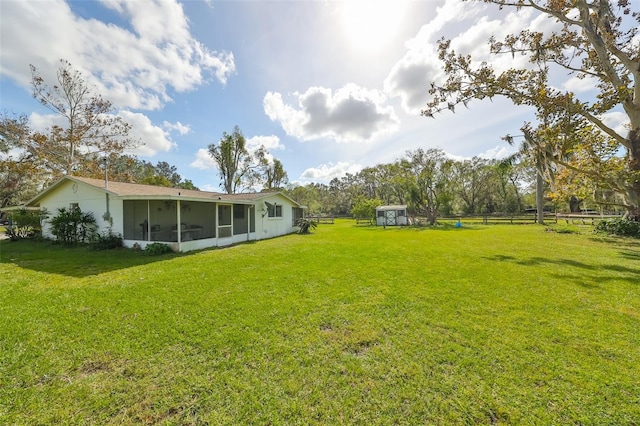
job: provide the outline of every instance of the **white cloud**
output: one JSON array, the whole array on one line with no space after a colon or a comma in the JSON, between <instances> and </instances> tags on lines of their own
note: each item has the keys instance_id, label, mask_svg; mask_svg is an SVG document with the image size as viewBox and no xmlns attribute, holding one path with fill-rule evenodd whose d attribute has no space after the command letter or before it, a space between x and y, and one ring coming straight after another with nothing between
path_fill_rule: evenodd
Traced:
<instances>
[{"instance_id":1,"label":"white cloud","mask_svg":"<svg viewBox=\"0 0 640 426\"><path fill-rule=\"evenodd\" d=\"M185 125L178 121L175 123L171 123L167 121L163 121L163 128L168 131L175 131L179 134L181 135L185 135L191 132L191 129L189 125Z\"/></svg>"},{"instance_id":2,"label":"white cloud","mask_svg":"<svg viewBox=\"0 0 640 426\"><path fill-rule=\"evenodd\" d=\"M437 41L443 37L445 29L451 42L450 47L456 54L471 55L475 64L486 61L498 72L515 67L531 67L527 58L520 55L513 56L509 54L497 55L490 54L488 42L492 35L499 40L510 34L518 34L524 27L547 32L557 27L552 20L534 14L528 7L507 13L493 9L491 15L487 6L473 2L461 2L457 0L449 0L436 9L436 14L430 22L423 26L415 37L405 43L407 51L392 67L384 83L384 87L387 94L401 99L403 109L409 114L416 114L427 105L430 98L428 91L432 82L439 84L444 83L445 76L442 61L438 58Z\"/></svg>"},{"instance_id":3,"label":"white cloud","mask_svg":"<svg viewBox=\"0 0 640 426\"><path fill-rule=\"evenodd\" d=\"M629 43L633 46L636 46L636 49L640 47L640 32L639 32L631 39L631 43Z\"/></svg>"},{"instance_id":4,"label":"white cloud","mask_svg":"<svg viewBox=\"0 0 640 426\"><path fill-rule=\"evenodd\" d=\"M125 122L131 125L129 136L142 142L141 146L126 151L134 154L146 156L152 156L159 152L166 152L171 150L176 145L162 128L154 125L146 115L139 113L134 113L127 110L122 110L117 113ZM64 128L68 125L67 121L62 116L55 114L42 114L34 112L29 115L29 124L32 129L41 132L47 132L54 124Z\"/></svg>"},{"instance_id":5,"label":"white cloud","mask_svg":"<svg viewBox=\"0 0 640 426\"><path fill-rule=\"evenodd\" d=\"M399 61L394 65L384 84L385 91L391 95L400 96L403 108L407 113L414 114L419 113L421 109L425 107L429 98L428 89L431 82L440 80L442 75L435 51L417 51L409 52Z\"/></svg>"},{"instance_id":6,"label":"white cloud","mask_svg":"<svg viewBox=\"0 0 640 426\"><path fill-rule=\"evenodd\" d=\"M265 96L263 102L265 112L271 120L280 122L287 134L305 141L324 138L330 138L340 142L360 142L369 141L381 134L394 132L398 126L399 122L392 107L382 105L387 100L381 92L362 88L354 84L349 84L334 92L330 89L319 87L312 87L302 94L296 93L298 108L285 104L280 93L268 92Z\"/></svg>"},{"instance_id":7,"label":"white cloud","mask_svg":"<svg viewBox=\"0 0 640 426\"><path fill-rule=\"evenodd\" d=\"M446 0L442 6L436 8L436 14L430 22L421 27L416 37L406 42L406 46L408 50L416 50L424 47L426 43L432 42L441 37L440 32L445 28L463 20L471 19L477 16L482 16L486 9L485 5L478 3L467 3L456 0Z\"/></svg>"},{"instance_id":8,"label":"white cloud","mask_svg":"<svg viewBox=\"0 0 640 426\"><path fill-rule=\"evenodd\" d=\"M582 93L590 91L596 88L597 82L595 78L588 76L584 78L579 78L575 76L564 82L563 86L565 90L576 93Z\"/></svg>"},{"instance_id":9,"label":"white cloud","mask_svg":"<svg viewBox=\"0 0 640 426\"><path fill-rule=\"evenodd\" d=\"M60 115L54 114L41 114L36 112L32 112L29 116L29 125L31 128L33 130L44 133L48 131L53 125L56 125L64 128L67 124L66 119Z\"/></svg>"},{"instance_id":10,"label":"white cloud","mask_svg":"<svg viewBox=\"0 0 640 426\"><path fill-rule=\"evenodd\" d=\"M161 128L153 124L146 115L125 110L121 110L118 114L123 120L131 125L131 130L128 135L139 140L144 144L129 151L134 154L150 157L161 151L168 151L175 146L168 134Z\"/></svg>"},{"instance_id":11,"label":"white cloud","mask_svg":"<svg viewBox=\"0 0 640 426\"><path fill-rule=\"evenodd\" d=\"M334 178L340 178L344 176L348 173L353 174L357 173L363 169L362 165L356 163L344 162L339 162L335 164L333 163L323 164L317 167L309 168L302 173L300 178L305 181L322 182L328 182Z\"/></svg>"},{"instance_id":12,"label":"white cloud","mask_svg":"<svg viewBox=\"0 0 640 426\"><path fill-rule=\"evenodd\" d=\"M605 114L601 117L604 124L613 129L617 133L621 136L626 138L629 132L630 127L630 123L628 115L622 112L618 111L613 111Z\"/></svg>"},{"instance_id":13,"label":"white cloud","mask_svg":"<svg viewBox=\"0 0 640 426\"><path fill-rule=\"evenodd\" d=\"M485 151L485 152L479 154L478 157L488 159L502 159L514 154L517 150L517 147L511 146L507 144L505 145L498 145Z\"/></svg>"},{"instance_id":14,"label":"white cloud","mask_svg":"<svg viewBox=\"0 0 640 426\"><path fill-rule=\"evenodd\" d=\"M198 188L202 191L213 192L219 193L219 188L216 187L210 184L206 184L201 186Z\"/></svg>"},{"instance_id":15,"label":"white cloud","mask_svg":"<svg viewBox=\"0 0 640 426\"><path fill-rule=\"evenodd\" d=\"M503 16L497 14L481 16L477 19L464 31L451 40L451 48L458 54L466 55L470 54L475 62L486 61L499 71L525 66L528 62L526 58L518 54L514 55L508 54L497 55L490 53L489 40L493 35L498 41L511 34L517 34L524 28L530 28L534 17L532 9L524 8L520 10L514 10Z\"/></svg>"},{"instance_id":16,"label":"white cloud","mask_svg":"<svg viewBox=\"0 0 640 426\"><path fill-rule=\"evenodd\" d=\"M385 92L390 96L400 97L403 109L410 114L418 114L426 105L430 97L428 91L431 82L441 82L444 77L441 62L438 58L436 42L441 36L440 32L447 26L454 25L462 20L472 18L478 15L486 7L473 3L468 3L455 0L449 0L436 9L436 14L431 21L422 27L416 36L405 43L407 51L403 57L394 64L384 83Z\"/></svg>"},{"instance_id":17,"label":"white cloud","mask_svg":"<svg viewBox=\"0 0 640 426\"><path fill-rule=\"evenodd\" d=\"M261 146L264 146L268 150L273 150L275 149L280 150L284 150L285 146L280 143L279 137L274 135L266 136L255 136L246 140L247 147L250 152L253 152Z\"/></svg>"},{"instance_id":18,"label":"white cloud","mask_svg":"<svg viewBox=\"0 0 640 426\"><path fill-rule=\"evenodd\" d=\"M217 165L213 159L209 154L207 149L200 148L196 153L195 156L196 159L188 165L191 167L203 170L217 169Z\"/></svg>"},{"instance_id":19,"label":"white cloud","mask_svg":"<svg viewBox=\"0 0 640 426\"><path fill-rule=\"evenodd\" d=\"M223 85L235 71L233 53L210 51L190 34L188 21L178 1L146 0L134 1L114 0L101 3L117 13L131 25L130 29L92 19L85 19L74 14L67 3L61 0L53 0L45 3L30 1L7 1L2 4L2 25L0 31L2 42L0 73L27 87L31 78L27 64L35 64L47 82L54 82L59 58L67 59L95 85L100 93L120 108L158 109L171 100L170 90L181 92L191 90L204 83L213 74Z\"/></svg>"},{"instance_id":20,"label":"white cloud","mask_svg":"<svg viewBox=\"0 0 640 426\"><path fill-rule=\"evenodd\" d=\"M274 157L270 150L284 150L285 146L280 143L280 138L274 135L269 136L255 136L251 138L247 139L246 144L247 149L250 154L254 154L260 147L264 147L266 150L265 158L269 163L273 163Z\"/></svg>"},{"instance_id":21,"label":"white cloud","mask_svg":"<svg viewBox=\"0 0 640 426\"><path fill-rule=\"evenodd\" d=\"M138 138L144 145L128 151L135 154L146 156L152 156L161 151L167 152L171 150L175 145L171 140L168 134L161 128L154 125L146 115L139 113L135 113L125 110L121 110L118 114L123 120L131 125L131 130L129 134L132 138Z\"/></svg>"}]
</instances>

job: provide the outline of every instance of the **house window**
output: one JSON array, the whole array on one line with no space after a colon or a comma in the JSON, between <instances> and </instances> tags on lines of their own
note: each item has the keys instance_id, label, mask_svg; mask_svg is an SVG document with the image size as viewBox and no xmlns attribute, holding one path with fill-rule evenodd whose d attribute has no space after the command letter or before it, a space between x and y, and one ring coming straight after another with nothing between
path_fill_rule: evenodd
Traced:
<instances>
[{"instance_id":1,"label":"house window","mask_svg":"<svg viewBox=\"0 0 640 426\"><path fill-rule=\"evenodd\" d=\"M281 205L273 204L266 202L266 204L268 208L268 217L273 218L281 218L282 216L282 207Z\"/></svg>"},{"instance_id":2,"label":"house window","mask_svg":"<svg viewBox=\"0 0 640 426\"><path fill-rule=\"evenodd\" d=\"M70 203L69 207L71 210L78 209L79 209L79 203Z\"/></svg>"}]
</instances>

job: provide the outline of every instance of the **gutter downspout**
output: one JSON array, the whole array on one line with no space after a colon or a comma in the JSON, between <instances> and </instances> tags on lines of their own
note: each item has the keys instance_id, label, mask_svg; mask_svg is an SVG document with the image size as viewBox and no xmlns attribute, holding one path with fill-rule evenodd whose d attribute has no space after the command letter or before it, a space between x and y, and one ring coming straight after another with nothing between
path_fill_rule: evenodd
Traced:
<instances>
[{"instance_id":1,"label":"gutter downspout","mask_svg":"<svg viewBox=\"0 0 640 426\"><path fill-rule=\"evenodd\" d=\"M177 241L179 249L178 251L182 251L180 250L181 240L181 202L178 198L177 203L177 223L176 227L177 231Z\"/></svg>"},{"instance_id":2,"label":"gutter downspout","mask_svg":"<svg viewBox=\"0 0 640 426\"><path fill-rule=\"evenodd\" d=\"M247 234L247 241L250 241L251 223L251 210L254 206L253 205L249 205L248 208L248 220L247 227L248 225Z\"/></svg>"}]
</instances>

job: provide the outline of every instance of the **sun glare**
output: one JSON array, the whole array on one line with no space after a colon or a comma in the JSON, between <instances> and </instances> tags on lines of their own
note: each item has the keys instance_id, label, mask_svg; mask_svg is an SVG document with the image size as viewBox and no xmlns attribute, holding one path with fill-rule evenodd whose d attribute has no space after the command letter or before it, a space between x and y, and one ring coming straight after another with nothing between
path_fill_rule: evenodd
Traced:
<instances>
[{"instance_id":1,"label":"sun glare","mask_svg":"<svg viewBox=\"0 0 640 426\"><path fill-rule=\"evenodd\" d=\"M405 2L396 0L371 0L367 1L357 0L350 0L343 3L341 13L343 27L348 41L356 48L363 49L374 50L385 46L396 34L402 22L404 16Z\"/></svg>"}]
</instances>

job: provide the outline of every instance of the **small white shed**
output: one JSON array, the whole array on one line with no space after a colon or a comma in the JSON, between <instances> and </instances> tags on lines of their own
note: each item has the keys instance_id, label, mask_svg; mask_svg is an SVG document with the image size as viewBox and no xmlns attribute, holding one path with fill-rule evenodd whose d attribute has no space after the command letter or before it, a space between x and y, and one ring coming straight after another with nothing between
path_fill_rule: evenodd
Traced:
<instances>
[{"instance_id":1,"label":"small white shed","mask_svg":"<svg viewBox=\"0 0 640 426\"><path fill-rule=\"evenodd\" d=\"M376 207L376 224L379 226L402 226L407 225L407 205L390 205L388 206L380 206Z\"/></svg>"}]
</instances>

